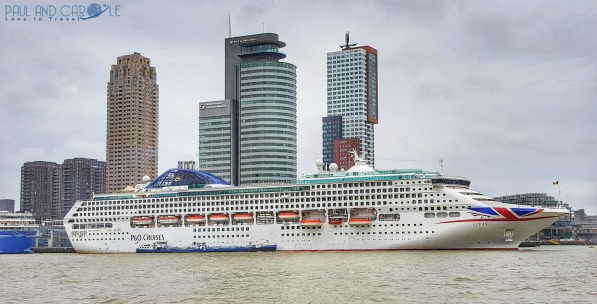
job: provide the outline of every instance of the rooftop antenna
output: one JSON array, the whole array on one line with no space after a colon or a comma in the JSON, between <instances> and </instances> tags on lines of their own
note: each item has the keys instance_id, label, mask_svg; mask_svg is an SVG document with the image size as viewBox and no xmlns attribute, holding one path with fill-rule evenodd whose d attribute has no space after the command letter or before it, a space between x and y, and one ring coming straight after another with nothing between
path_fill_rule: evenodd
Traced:
<instances>
[{"instance_id":1,"label":"rooftop antenna","mask_svg":"<svg viewBox=\"0 0 597 304\"><path fill-rule=\"evenodd\" d=\"M264 26L265 22L263 20L262 23L262 33L265 33L265 24Z\"/></svg>"},{"instance_id":2,"label":"rooftop antenna","mask_svg":"<svg viewBox=\"0 0 597 304\"><path fill-rule=\"evenodd\" d=\"M231 15L229 15L229 38L231 38Z\"/></svg>"},{"instance_id":3,"label":"rooftop antenna","mask_svg":"<svg viewBox=\"0 0 597 304\"><path fill-rule=\"evenodd\" d=\"M345 35L345 45L340 45L340 48L343 49L343 50L357 45L357 43L351 44L349 44L349 32L347 31Z\"/></svg>"}]
</instances>

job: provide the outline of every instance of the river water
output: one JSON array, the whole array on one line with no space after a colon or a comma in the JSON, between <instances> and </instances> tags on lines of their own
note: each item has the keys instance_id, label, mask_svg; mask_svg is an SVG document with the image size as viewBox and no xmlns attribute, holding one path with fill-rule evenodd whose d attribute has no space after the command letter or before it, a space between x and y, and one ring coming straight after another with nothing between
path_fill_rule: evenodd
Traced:
<instances>
[{"instance_id":1,"label":"river water","mask_svg":"<svg viewBox=\"0 0 597 304\"><path fill-rule=\"evenodd\" d=\"M516 303L597 303L597 249L586 246L543 246L517 251L385 251L214 253L158 254L105 254L101 255L61 254L0 255L0 303L261 303Z\"/></svg>"}]
</instances>

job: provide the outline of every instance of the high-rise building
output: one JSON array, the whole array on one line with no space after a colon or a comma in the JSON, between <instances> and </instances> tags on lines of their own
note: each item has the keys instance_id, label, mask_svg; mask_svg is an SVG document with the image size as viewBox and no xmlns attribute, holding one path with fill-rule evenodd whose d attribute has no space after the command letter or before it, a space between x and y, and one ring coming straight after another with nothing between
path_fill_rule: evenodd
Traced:
<instances>
[{"instance_id":1,"label":"high-rise building","mask_svg":"<svg viewBox=\"0 0 597 304\"><path fill-rule=\"evenodd\" d=\"M156 69L150 65L150 59L135 52L134 54L117 57L117 64L111 66L110 79L107 86L107 132L106 161L107 166L106 187L108 192L120 191L128 186L134 186L142 181L143 176L157 177L158 171L158 143L159 89L156 79Z\"/></svg>"},{"instance_id":2,"label":"high-rise building","mask_svg":"<svg viewBox=\"0 0 597 304\"><path fill-rule=\"evenodd\" d=\"M229 100L202 102L199 105L199 169L205 171L209 172L235 185L239 185L238 144L238 126L237 121L238 109L236 100Z\"/></svg>"},{"instance_id":3,"label":"high-rise building","mask_svg":"<svg viewBox=\"0 0 597 304\"><path fill-rule=\"evenodd\" d=\"M329 161L329 155L334 155L338 153L329 153L329 147L333 146L333 141L337 139L335 135L336 130L331 130L329 126L331 117L341 116L342 139L354 138L360 141L361 151L370 164L374 166L374 125L378 123L378 95L377 62L377 50L369 46L358 46L349 43L348 33L346 33L346 44L341 46L341 51L327 53L327 117L323 117L323 154L324 162Z\"/></svg>"},{"instance_id":4,"label":"high-rise building","mask_svg":"<svg viewBox=\"0 0 597 304\"><path fill-rule=\"evenodd\" d=\"M27 162L21 167L21 210L31 212L39 224L44 220L60 219L64 217L76 200L87 199L91 198L94 193L105 193L105 183L106 163L95 159L79 158L65 160L63 164L52 162L41 161Z\"/></svg>"},{"instance_id":5,"label":"high-rise building","mask_svg":"<svg viewBox=\"0 0 597 304\"><path fill-rule=\"evenodd\" d=\"M323 117L323 160L324 164L328 165L335 162L334 159L334 140L342 138L342 116L329 116L327 117Z\"/></svg>"},{"instance_id":6,"label":"high-rise building","mask_svg":"<svg viewBox=\"0 0 597 304\"><path fill-rule=\"evenodd\" d=\"M9 211L7 212L14 213L15 211L15 200L13 199L0 199L0 211Z\"/></svg>"},{"instance_id":7,"label":"high-rise building","mask_svg":"<svg viewBox=\"0 0 597 304\"><path fill-rule=\"evenodd\" d=\"M285 47L285 42L279 41L278 34L264 33L225 39L225 102L230 102L227 108L204 110L203 117L200 109L199 167L203 170L213 173L236 184L249 184L276 181L292 181L296 179L297 164L296 115L296 65L279 61L287 56L278 49ZM230 139L226 142L228 136L219 131L230 130ZM210 103L201 103L200 107L205 106ZM230 143L229 149L225 143ZM221 152L220 157L214 157Z\"/></svg>"},{"instance_id":8,"label":"high-rise building","mask_svg":"<svg viewBox=\"0 0 597 304\"><path fill-rule=\"evenodd\" d=\"M62 165L62 209L61 218L65 215L77 200L88 199L92 197L94 193L106 193L106 162L85 158L65 159Z\"/></svg>"},{"instance_id":9,"label":"high-rise building","mask_svg":"<svg viewBox=\"0 0 597 304\"><path fill-rule=\"evenodd\" d=\"M37 223L41 223L42 220L49 219L56 219L60 218L62 211L61 188L62 174L61 165L54 162L39 161L27 162L21 167L21 187L20 210L31 212L35 218Z\"/></svg>"},{"instance_id":10,"label":"high-rise building","mask_svg":"<svg viewBox=\"0 0 597 304\"><path fill-rule=\"evenodd\" d=\"M361 156L360 140L357 138L339 138L334 140L334 161L337 165L337 170L347 170L351 168L354 164L354 158L350 151L356 151Z\"/></svg>"}]
</instances>

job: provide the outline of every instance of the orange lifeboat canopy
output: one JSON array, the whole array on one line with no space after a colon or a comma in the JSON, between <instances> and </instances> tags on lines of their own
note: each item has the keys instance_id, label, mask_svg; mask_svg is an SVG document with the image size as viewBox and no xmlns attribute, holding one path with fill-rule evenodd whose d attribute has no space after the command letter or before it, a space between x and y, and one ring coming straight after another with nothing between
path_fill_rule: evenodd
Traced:
<instances>
[{"instance_id":1,"label":"orange lifeboat canopy","mask_svg":"<svg viewBox=\"0 0 597 304\"><path fill-rule=\"evenodd\" d=\"M186 218L187 222L205 222L205 216L203 215L187 215Z\"/></svg>"},{"instance_id":2,"label":"orange lifeboat canopy","mask_svg":"<svg viewBox=\"0 0 597 304\"><path fill-rule=\"evenodd\" d=\"M321 226L322 223L321 220L317 219L304 219L300 221L300 225L303 226L310 227L314 227Z\"/></svg>"},{"instance_id":3,"label":"orange lifeboat canopy","mask_svg":"<svg viewBox=\"0 0 597 304\"><path fill-rule=\"evenodd\" d=\"M371 220L367 218L353 218L349 219L349 224L352 225L369 225L371 224Z\"/></svg>"},{"instance_id":4,"label":"orange lifeboat canopy","mask_svg":"<svg viewBox=\"0 0 597 304\"><path fill-rule=\"evenodd\" d=\"M179 222L180 218L178 216L174 216L168 215L170 216L160 216L158 219L159 222L163 224L171 224Z\"/></svg>"},{"instance_id":5,"label":"orange lifeboat canopy","mask_svg":"<svg viewBox=\"0 0 597 304\"><path fill-rule=\"evenodd\" d=\"M299 217L298 213L296 212L280 212L278 216L281 219L298 219Z\"/></svg>"},{"instance_id":6,"label":"orange lifeboat canopy","mask_svg":"<svg viewBox=\"0 0 597 304\"><path fill-rule=\"evenodd\" d=\"M234 217L235 220L251 220L253 219L253 215L250 213L238 213L240 214L235 214Z\"/></svg>"},{"instance_id":7,"label":"orange lifeboat canopy","mask_svg":"<svg viewBox=\"0 0 597 304\"><path fill-rule=\"evenodd\" d=\"M133 219L133 223L139 225L148 225L152 223L153 222L153 218L149 217L136 217L134 218Z\"/></svg>"},{"instance_id":8,"label":"orange lifeboat canopy","mask_svg":"<svg viewBox=\"0 0 597 304\"><path fill-rule=\"evenodd\" d=\"M210 220L215 221L228 221L229 219L228 215L224 214L212 214L214 215L210 215Z\"/></svg>"}]
</instances>

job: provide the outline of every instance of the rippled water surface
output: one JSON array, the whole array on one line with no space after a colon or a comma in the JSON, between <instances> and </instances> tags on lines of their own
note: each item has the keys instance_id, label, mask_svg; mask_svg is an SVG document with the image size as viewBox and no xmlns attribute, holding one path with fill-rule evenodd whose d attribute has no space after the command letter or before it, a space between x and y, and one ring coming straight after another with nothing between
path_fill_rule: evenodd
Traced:
<instances>
[{"instance_id":1,"label":"rippled water surface","mask_svg":"<svg viewBox=\"0 0 597 304\"><path fill-rule=\"evenodd\" d=\"M313 303L567 303L597 303L597 249L584 246L543 246L519 251L398 251L231 253L135 254L96 255L62 254L0 255L0 303L229 303L233 302L254 303L260 302Z\"/></svg>"}]
</instances>

